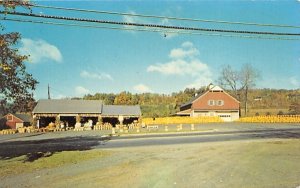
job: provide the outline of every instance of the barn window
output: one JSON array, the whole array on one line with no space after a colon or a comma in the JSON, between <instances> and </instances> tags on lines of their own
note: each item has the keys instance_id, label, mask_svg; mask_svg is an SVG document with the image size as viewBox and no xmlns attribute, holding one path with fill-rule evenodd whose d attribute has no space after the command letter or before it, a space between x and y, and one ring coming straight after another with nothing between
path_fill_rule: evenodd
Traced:
<instances>
[{"instance_id":1,"label":"barn window","mask_svg":"<svg viewBox=\"0 0 300 188\"><path fill-rule=\"evenodd\" d=\"M215 105L215 101L213 100L209 100L208 103L209 106L211 106Z\"/></svg>"},{"instance_id":2,"label":"barn window","mask_svg":"<svg viewBox=\"0 0 300 188\"><path fill-rule=\"evenodd\" d=\"M224 101L222 100L218 100L217 103L218 106L223 106L224 105Z\"/></svg>"},{"instance_id":3,"label":"barn window","mask_svg":"<svg viewBox=\"0 0 300 188\"><path fill-rule=\"evenodd\" d=\"M8 115L7 118L8 121L12 121L13 119L12 115Z\"/></svg>"}]
</instances>

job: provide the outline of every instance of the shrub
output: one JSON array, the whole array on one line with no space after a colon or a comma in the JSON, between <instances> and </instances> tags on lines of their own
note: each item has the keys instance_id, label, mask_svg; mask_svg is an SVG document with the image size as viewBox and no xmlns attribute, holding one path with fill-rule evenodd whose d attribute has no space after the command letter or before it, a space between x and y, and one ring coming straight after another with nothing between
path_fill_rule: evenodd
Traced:
<instances>
[{"instance_id":1,"label":"shrub","mask_svg":"<svg viewBox=\"0 0 300 188\"><path fill-rule=\"evenodd\" d=\"M280 110L277 115L284 115L283 111Z\"/></svg>"}]
</instances>

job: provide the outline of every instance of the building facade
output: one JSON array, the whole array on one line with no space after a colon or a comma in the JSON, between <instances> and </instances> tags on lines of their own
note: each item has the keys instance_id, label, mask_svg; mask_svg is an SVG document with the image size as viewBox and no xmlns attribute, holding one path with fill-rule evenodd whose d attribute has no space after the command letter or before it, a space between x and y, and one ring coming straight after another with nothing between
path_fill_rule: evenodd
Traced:
<instances>
[{"instance_id":1,"label":"building facade","mask_svg":"<svg viewBox=\"0 0 300 188\"><path fill-rule=\"evenodd\" d=\"M2 118L5 122L6 126L7 126L12 129L17 129L26 126L30 126L32 119L30 115L26 114L15 114L9 113Z\"/></svg>"},{"instance_id":2,"label":"building facade","mask_svg":"<svg viewBox=\"0 0 300 188\"><path fill-rule=\"evenodd\" d=\"M240 109L240 102L226 92L221 88L218 86L210 86L208 90L203 94L195 97L191 100L180 107L180 112L177 113L177 115L182 116L200 117L203 116L219 116L222 120L227 122L234 121L238 119L239 119Z\"/></svg>"},{"instance_id":3,"label":"building facade","mask_svg":"<svg viewBox=\"0 0 300 188\"><path fill-rule=\"evenodd\" d=\"M39 100L37 104L32 113L34 118L37 122L37 127L45 127L51 122L59 121L64 122L68 124L68 126L73 126L79 121L82 123L92 120L93 124L95 124L100 121L110 123L114 125L120 123L120 119L124 120L125 123L131 123L135 120L137 120L141 117L141 113L140 106L136 105L136 106L107 105L103 105L102 101L96 100L76 100L54 99L42 99L44 100Z\"/></svg>"}]
</instances>

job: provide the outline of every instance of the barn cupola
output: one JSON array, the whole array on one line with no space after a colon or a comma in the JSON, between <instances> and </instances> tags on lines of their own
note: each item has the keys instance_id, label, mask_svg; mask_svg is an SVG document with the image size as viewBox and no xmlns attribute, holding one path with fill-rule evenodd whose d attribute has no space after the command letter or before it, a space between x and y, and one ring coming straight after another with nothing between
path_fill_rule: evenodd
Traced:
<instances>
[{"instance_id":1,"label":"barn cupola","mask_svg":"<svg viewBox=\"0 0 300 188\"><path fill-rule=\"evenodd\" d=\"M211 83L209 86L209 91L212 92L223 92L224 91L221 87L212 85Z\"/></svg>"}]
</instances>

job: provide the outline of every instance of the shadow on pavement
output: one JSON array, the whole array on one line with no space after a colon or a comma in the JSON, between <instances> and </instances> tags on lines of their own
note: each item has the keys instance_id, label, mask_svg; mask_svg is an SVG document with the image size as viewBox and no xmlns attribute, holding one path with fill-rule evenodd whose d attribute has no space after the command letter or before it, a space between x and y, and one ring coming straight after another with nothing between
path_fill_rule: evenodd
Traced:
<instances>
[{"instance_id":1,"label":"shadow on pavement","mask_svg":"<svg viewBox=\"0 0 300 188\"><path fill-rule=\"evenodd\" d=\"M26 158L24 162L31 162L38 159L42 157L48 157L58 152L67 151L80 151L89 150L93 147L104 143L111 138L92 137L86 136L79 136L77 137L70 137L50 139L39 140L21 141L9 141L1 143L0 148L0 159L9 159L21 156L26 154Z\"/></svg>"}]
</instances>

